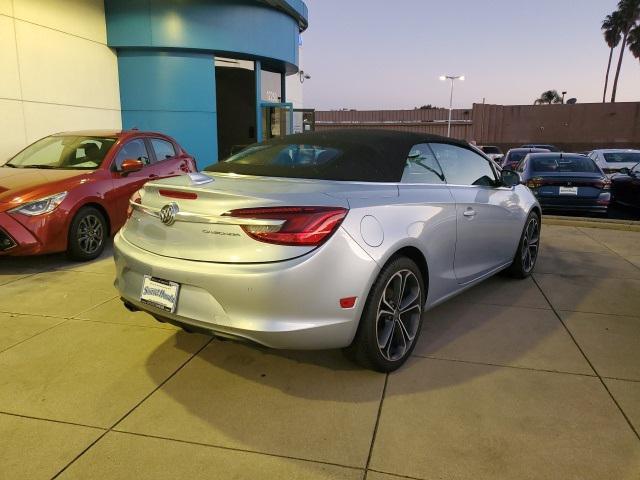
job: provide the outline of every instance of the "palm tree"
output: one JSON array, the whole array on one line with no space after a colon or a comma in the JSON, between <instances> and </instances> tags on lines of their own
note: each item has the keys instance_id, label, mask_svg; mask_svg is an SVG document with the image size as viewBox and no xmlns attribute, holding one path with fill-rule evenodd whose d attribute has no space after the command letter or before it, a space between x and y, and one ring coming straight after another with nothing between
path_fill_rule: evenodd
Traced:
<instances>
[{"instance_id":1,"label":"palm tree","mask_svg":"<svg viewBox=\"0 0 640 480\"><path fill-rule=\"evenodd\" d=\"M628 39L629 48L634 57L638 58L640 61L640 25L637 25L634 29L630 31Z\"/></svg>"},{"instance_id":2,"label":"palm tree","mask_svg":"<svg viewBox=\"0 0 640 480\"><path fill-rule=\"evenodd\" d=\"M621 39L621 20L620 12L616 11L611 14L606 16L601 27L606 42L610 49L608 64L606 72L604 89L603 94L603 103L606 103L606 94L608 86L608 82L613 53L615 48L619 43Z\"/></svg>"},{"instance_id":3,"label":"palm tree","mask_svg":"<svg viewBox=\"0 0 640 480\"><path fill-rule=\"evenodd\" d=\"M534 105L558 103L562 103L562 99L557 90L548 90L543 92L539 98L535 100Z\"/></svg>"},{"instance_id":4,"label":"palm tree","mask_svg":"<svg viewBox=\"0 0 640 480\"><path fill-rule=\"evenodd\" d=\"M627 45L628 36L631 30L636 26L636 22L640 19L640 0L620 0L618 4L618 11L620 15L622 38L621 50L620 53L615 77L612 92L611 102L615 102L619 77L623 59L623 55Z\"/></svg>"}]
</instances>

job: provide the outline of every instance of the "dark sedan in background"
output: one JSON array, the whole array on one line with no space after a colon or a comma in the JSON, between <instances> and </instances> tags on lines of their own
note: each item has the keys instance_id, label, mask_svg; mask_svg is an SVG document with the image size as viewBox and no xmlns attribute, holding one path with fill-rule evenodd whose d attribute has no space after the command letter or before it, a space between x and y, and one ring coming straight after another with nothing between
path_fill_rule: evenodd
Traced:
<instances>
[{"instance_id":1,"label":"dark sedan in background","mask_svg":"<svg viewBox=\"0 0 640 480\"><path fill-rule=\"evenodd\" d=\"M531 153L541 153L550 151L550 150L539 148L528 148L521 147L517 148L510 149L507 153L503 158L501 163L502 167L506 169L515 170L518 166L521 161L525 158L525 156Z\"/></svg>"},{"instance_id":2,"label":"dark sedan in background","mask_svg":"<svg viewBox=\"0 0 640 480\"><path fill-rule=\"evenodd\" d=\"M521 146L521 148L534 148L546 150L552 152L561 152L561 149L554 145L550 144L526 144Z\"/></svg>"},{"instance_id":3,"label":"dark sedan in background","mask_svg":"<svg viewBox=\"0 0 640 480\"><path fill-rule=\"evenodd\" d=\"M521 175L523 182L530 188L537 198L544 211L555 210L591 212L606 214L611 200L611 182L598 165L591 159L581 154L548 152L546 153L531 153L518 165L517 170Z\"/></svg>"},{"instance_id":4,"label":"dark sedan in background","mask_svg":"<svg viewBox=\"0 0 640 480\"><path fill-rule=\"evenodd\" d=\"M630 169L628 168L622 168L618 174L615 174L611 177L613 200L617 203L633 207L640 208L640 162Z\"/></svg>"}]
</instances>

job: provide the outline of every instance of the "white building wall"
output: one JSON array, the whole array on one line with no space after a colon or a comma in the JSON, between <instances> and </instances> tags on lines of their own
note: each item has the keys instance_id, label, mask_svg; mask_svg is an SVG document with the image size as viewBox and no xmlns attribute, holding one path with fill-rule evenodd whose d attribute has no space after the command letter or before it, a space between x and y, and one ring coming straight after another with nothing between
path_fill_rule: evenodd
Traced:
<instances>
[{"instance_id":1,"label":"white building wall","mask_svg":"<svg viewBox=\"0 0 640 480\"><path fill-rule=\"evenodd\" d=\"M116 53L106 46L106 27L103 0L0 0L0 164L25 146L44 136L60 131L102 128L121 128L119 86Z\"/></svg>"}]
</instances>

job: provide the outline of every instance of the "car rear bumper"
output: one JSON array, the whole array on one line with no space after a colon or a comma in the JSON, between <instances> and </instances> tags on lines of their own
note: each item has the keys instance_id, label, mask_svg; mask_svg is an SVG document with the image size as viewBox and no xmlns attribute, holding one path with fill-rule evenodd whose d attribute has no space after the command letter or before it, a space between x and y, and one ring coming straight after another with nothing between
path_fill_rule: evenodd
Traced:
<instances>
[{"instance_id":1,"label":"car rear bumper","mask_svg":"<svg viewBox=\"0 0 640 480\"><path fill-rule=\"evenodd\" d=\"M585 211L587 212L602 213L606 213L608 209L611 199L610 193L605 193L596 198L583 199L585 198L545 197L541 196L537 197L540 204L543 210Z\"/></svg>"},{"instance_id":2,"label":"car rear bumper","mask_svg":"<svg viewBox=\"0 0 640 480\"><path fill-rule=\"evenodd\" d=\"M194 330L210 332L225 337L242 339L275 348L290 349L314 349L337 348L349 345L354 337L366 298L380 267L340 228L325 245L306 255L286 261L256 264L226 264L176 259L157 255L135 246L117 234L114 241L114 255L117 274L115 285L128 307L145 311L162 320ZM145 274L181 284L175 314L140 302L140 295ZM349 309L340 308L339 299L352 296L358 297L355 306Z\"/></svg>"}]
</instances>

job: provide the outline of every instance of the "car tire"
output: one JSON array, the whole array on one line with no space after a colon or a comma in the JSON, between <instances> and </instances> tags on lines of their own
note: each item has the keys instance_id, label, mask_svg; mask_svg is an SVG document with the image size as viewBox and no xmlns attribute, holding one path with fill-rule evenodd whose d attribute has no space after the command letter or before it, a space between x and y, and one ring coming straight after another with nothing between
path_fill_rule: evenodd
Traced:
<instances>
[{"instance_id":1,"label":"car tire","mask_svg":"<svg viewBox=\"0 0 640 480\"><path fill-rule=\"evenodd\" d=\"M397 369L404 364L415 347L422 325L422 315L426 292L422 275L415 262L405 257L398 257L391 260L381 271L373 285L366 301L355 337L351 345L345 349L345 353L352 360L366 368L386 373ZM405 291L400 289L403 284Z\"/></svg>"},{"instance_id":2,"label":"car tire","mask_svg":"<svg viewBox=\"0 0 640 480\"><path fill-rule=\"evenodd\" d=\"M69 229L67 255L71 259L77 261L88 261L96 258L103 252L108 233L108 226L104 215L97 209L93 207L83 207L74 217Z\"/></svg>"},{"instance_id":3,"label":"car tire","mask_svg":"<svg viewBox=\"0 0 640 480\"><path fill-rule=\"evenodd\" d=\"M519 245L511 266L506 270L511 277L523 279L529 277L534 268L538 257L540 240L541 222L540 216L535 212L531 212L528 216L520 238Z\"/></svg>"}]
</instances>

